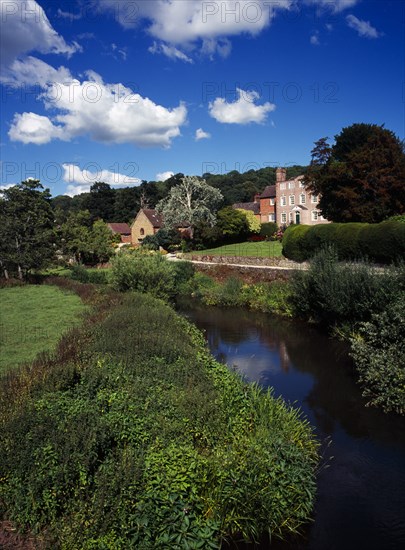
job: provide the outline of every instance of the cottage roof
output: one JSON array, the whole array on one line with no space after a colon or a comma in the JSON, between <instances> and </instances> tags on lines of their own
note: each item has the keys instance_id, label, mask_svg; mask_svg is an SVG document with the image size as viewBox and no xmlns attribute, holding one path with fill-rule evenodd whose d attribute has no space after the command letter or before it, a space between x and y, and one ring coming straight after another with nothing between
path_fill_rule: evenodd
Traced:
<instances>
[{"instance_id":1,"label":"cottage roof","mask_svg":"<svg viewBox=\"0 0 405 550\"><path fill-rule=\"evenodd\" d=\"M151 223L154 228L161 228L163 225L163 219L162 215L157 212L156 210L152 209L142 209L143 212L148 219Z\"/></svg>"},{"instance_id":2,"label":"cottage roof","mask_svg":"<svg viewBox=\"0 0 405 550\"><path fill-rule=\"evenodd\" d=\"M274 185L271 185L267 186L259 197L260 199L271 198L276 197L276 186Z\"/></svg>"},{"instance_id":3,"label":"cottage roof","mask_svg":"<svg viewBox=\"0 0 405 550\"><path fill-rule=\"evenodd\" d=\"M131 230L128 224L126 223L107 223L107 225L111 230L114 234L129 235L131 234Z\"/></svg>"},{"instance_id":4,"label":"cottage roof","mask_svg":"<svg viewBox=\"0 0 405 550\"><path fill-rule=\"evenodd\" d=\"M255 215L260 213L260 206L258 202L246 202L244 203L236 203L231 206L235 209L240 209L252 211Z\"/></svg>"}]
</instances>

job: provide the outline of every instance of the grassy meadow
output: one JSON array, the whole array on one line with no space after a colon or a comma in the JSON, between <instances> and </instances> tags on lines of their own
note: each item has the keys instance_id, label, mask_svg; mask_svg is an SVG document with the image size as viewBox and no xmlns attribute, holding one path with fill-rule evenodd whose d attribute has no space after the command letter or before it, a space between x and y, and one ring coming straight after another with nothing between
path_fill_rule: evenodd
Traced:
<instances>
[{"instance_id":1,"label":"grassy meadow","mask_svg":"<svg viewBox=\"0 0 405 550\"><path fill-rule=\"evenodd\" d=\"M61 335L69 328L80 322L80 314L84 312L85 308L80 298L76 294L64 292L55 287L46 285L29 285L16 287L0 289L0 301L1 305L0 322L0 374L23 363L31 361L36 357L38 353L54 349Z\"/></svg>"},{"instance_id":2,"label":"grassy meadow","mask_svg":"<svg viewBox=\"0 0 405 550\"><path fill-rule=\"evenodd\" d=\"M262 258L269 257L280 257L282 254L282 244L278 241L263 241L261 242L246 242L226 245L201 251L201 254L208 255L234 256L249 257L258 257Z\"/></svg>"}]
</instances>

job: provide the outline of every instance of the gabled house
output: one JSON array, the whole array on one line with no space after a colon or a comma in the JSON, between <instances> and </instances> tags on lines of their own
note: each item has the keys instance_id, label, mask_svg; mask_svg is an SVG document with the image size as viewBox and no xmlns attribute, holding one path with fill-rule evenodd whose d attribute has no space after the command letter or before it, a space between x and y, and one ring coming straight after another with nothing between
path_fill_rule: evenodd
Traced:
<instances>
[{"instance_id":1,"label":"gabled house","mask_svg":"<svg viewBox=\"0 0 405 550\"><path fill-rule=\"evenodd\" d=\"M250 211L252 211L257 219L260 221L260 204L258 199L258 195L256 195L253 202L236 203L232 205L232 208L236 209L240 209Z\"/></svg>"},{"instance_id":2,"label":"gabled house","mask_svg":"<svg viewBox=\"0 0 405 550\"><path fill-rule=\"evenodd\" d=\"M114 235L120 235L121 239L121 243L131 243L131 230L128 224L126 223L107 223L107 226L111 231Z\"/></svg>"},{"instance_id":3,"label":"gabled house","mask_svg":"<svg viewBox=\"0 0 405 550\"><path fill-rule=\"evenodd\" d=\"M275 222L276 220L276 185L268 185L260 195L258 195L260 210L260 223Z\"/></svg>"},{"instance_id":4,"label":"gabled house","mask_svg":"<svg viewBox=\"0 0 405 550\"><path fill-rule=\"evenodd\" d=\"M154 235L163 225L163 220L162 215L153 209L140 209L134 221L131 226L131 241L133 245L141 244L146 235Z\"/></svg>"}]
</instances>

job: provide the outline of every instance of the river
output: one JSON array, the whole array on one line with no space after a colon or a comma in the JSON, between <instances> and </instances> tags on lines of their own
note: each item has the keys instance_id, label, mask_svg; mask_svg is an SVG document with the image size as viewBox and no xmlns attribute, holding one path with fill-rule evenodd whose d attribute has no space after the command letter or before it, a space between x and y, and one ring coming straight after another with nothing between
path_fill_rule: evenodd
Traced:
<instances>
[{"instance_id":1,"label":"river","mask_svg":"<svg viewBox=\"0 0 405 550\"><path fill-rule=\"evenodd\" d=\"M210 350L217 359L236 369L249 381L254 381L265 387L273 387L276 396L281 395L286 401L299 407L312 425L322 445L323 461L318 476L318 489L313 521L299 539L273 543L272 550L401 550L405 548L405 420L395 415L386 415L378 410L366 407L359 388L355 383L353 368L346 345L323 334L314 328L307 325L240 309L225 309L186 305L179 310L205 332ZM264 550L271 547L267 540L259 545Z\"/></svg>"}]
</instances>

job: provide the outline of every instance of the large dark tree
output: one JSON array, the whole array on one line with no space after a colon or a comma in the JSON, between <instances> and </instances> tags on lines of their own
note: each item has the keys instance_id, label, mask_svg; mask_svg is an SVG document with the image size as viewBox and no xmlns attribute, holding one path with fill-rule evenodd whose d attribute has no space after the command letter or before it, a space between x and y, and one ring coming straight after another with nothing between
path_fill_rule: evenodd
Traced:
<instances>
[{"instance_id":1,"label":"large dark tree","mask_svg":"<svg viewBox=\"0 0 405 550\"><path fill-rule=\"evenodd\" d=\"M114 214L115 190L108 184L104 182L95 182L90 189L90 193L85 198L82 205L82 209L90 212L92 220L101 219L106 222L110 222L113 220Z\"/></svg>"},{"instance_id":2,"label":"large dark tree","mask_svg":"<svg viewBox=\"0 0 405 550\"><path fill-rule=\"evenodd\" d=\"M335 222L362 222L377 223L395 214L402 214L405 210L405 156L403 144L395 134L382 126L367 124L355 124L345 128L335 138L335 143L331 148L327 142L327 138L323 138L316 142L312 154L312 161L305 178L307 186L314 194L320 195L319 207L324 217Z\"/></svg>"},{"instance_id":3,"label":"large dark tree","mask_svg":"<svg viewBox=\"0 0 405 550\"><path fill-rule=\"evenodd\" d=\"M44 189L38 180L28 180L0 192L0 265L5 276L16 273L21 280L31 269L38 269L43 267L55 257L55 249L54 217L50 202L50 194L48 189Z\"/></svg>"}]
</instances>

